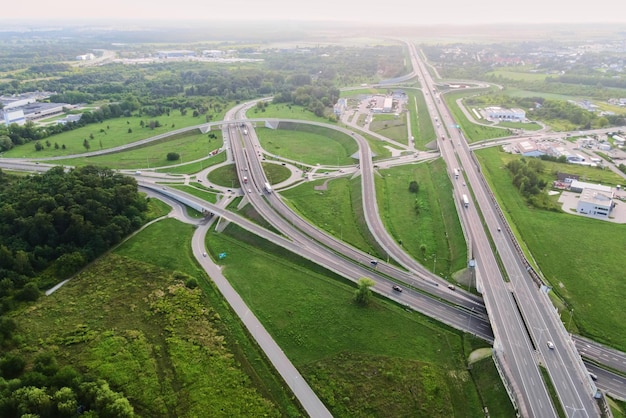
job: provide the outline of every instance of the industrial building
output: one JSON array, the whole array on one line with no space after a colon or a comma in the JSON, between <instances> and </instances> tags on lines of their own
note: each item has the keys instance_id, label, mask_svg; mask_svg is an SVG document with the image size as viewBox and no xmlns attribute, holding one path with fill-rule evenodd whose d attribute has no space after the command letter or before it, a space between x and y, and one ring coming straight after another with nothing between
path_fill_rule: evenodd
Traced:
<instances>
[{"instance_id":1,"label":"industrial building","mask_svg":"<svg viewBox=\"0 0 626 418\"><path fill-rule=\"evenodd\" d=\"M583 182L577 180L573 180L570 185L570 191L580 193L576 211L580 214L598 218L608 218L612 210L615 206L614 200L614 194L611 187L602 185Z\"/></svg>"},{"instance_id":2,"label":"industrial building","mask_svg":"<svg viewBox=\"0 0 626 418\"><path fill-rule=\"evenodd\" d=\"M521 109L517 108L510 109L506 109L499 107L488 107L484 109L484 118L495 121L504 121L523 122L526 120L525 111Z\"/></svg>"},{"instance_id":3,"label":"industrial building","mask_svg":"<svg viewBox=\"0 0 626 418\"><path fill-rule=\"evenodd\" d=\"M162 59L179 58L195 57L196 55L194 51L186 50L163 50L161 51L157 51L157 56Z\"/></svg>"}]
</instances>

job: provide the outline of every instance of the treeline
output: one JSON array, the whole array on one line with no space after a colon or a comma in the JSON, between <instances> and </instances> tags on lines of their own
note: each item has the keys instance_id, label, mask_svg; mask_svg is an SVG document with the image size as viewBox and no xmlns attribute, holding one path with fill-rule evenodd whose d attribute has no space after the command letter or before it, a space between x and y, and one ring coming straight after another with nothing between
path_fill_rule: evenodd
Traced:
<instances>
[{"instance_id":1,"label":"treeline","mask_svg":"<svg viewBox=\"0 0 626 418\"><path fill-rule=\"evenodd\" d=\"M62 167L56 167L41 175L24 177L10 176L0 170L0 279L0 314L9 311L20 301L32 301L38 299L40 287L50 286L60 280L68 277L101 254L144 223L148 202L138 194L136 180L108 169L87 166L66 172Z\"/></svg>"},{"instance_id":2,"label":"treeline","mask_svg":"<svg viewBox=\"0 0 626 418\"><path fill-rule=\"evenodd\" d=\"M32 417L48 418L57 417L74 417L79 416L109 418L123 418L135 416L134 410L128 399L123 394L113 391L105 380L93 380L81 374L71 366L60 366L54 356L49 353L40 353L30 364L18 354L9 353L0 358L0 416L7 418Z\"/></svg>"}]
</instances>

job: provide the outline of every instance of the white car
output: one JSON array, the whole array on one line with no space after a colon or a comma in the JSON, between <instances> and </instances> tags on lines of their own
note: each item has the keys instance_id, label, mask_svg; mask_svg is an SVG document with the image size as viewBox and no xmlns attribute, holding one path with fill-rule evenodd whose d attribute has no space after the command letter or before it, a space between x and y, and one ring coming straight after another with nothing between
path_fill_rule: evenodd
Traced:
<instances>
[{"instance_id":1,"label":"white car","mask_svg":"<svg viewBox=\"0 0 626 418\"><path fill-rule=\"evenodd\" d=\"M206 257L207 255L207 253L205 252L203 252L203 257Z\"/></svg>"},{"instance_id":2,"label":"white car","mask_svg":"<svg viewBox=\"0 0 626 418\"><path fill-rule=\"evenodd\" d=\"M553 348L554 350L555 346L551 341L548 341L547 344L548 348L552 350Z\"/></svg>"}]
</instances>

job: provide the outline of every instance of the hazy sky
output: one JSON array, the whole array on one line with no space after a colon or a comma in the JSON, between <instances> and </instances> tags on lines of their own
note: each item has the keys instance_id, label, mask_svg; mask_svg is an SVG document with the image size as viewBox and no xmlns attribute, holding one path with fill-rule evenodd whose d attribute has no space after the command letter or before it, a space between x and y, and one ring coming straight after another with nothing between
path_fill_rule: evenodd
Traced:
<instances>
[{"instance_id":1,"label":"hazy sky","mask_svg":"<svg viewBox=\"0 0 626 418\"><path fill-rule=\"evenodd\" d=\"M352 0L130 0L90 1L86 0L24 0L11 2L3 7L0 19L31 19L35 20L95 18L158 19L176 20L183 19L220 19L261 20L276 19L307 20L339 20L369 22L430 24L449 23L453 24L498 23L518 22L529 23L572 22L626 22L626 8L621 0L611 0L607 2L595 3L572 0L540 0L508 1L486 0L398 0L392 1Z\"/></svg>"}]
</instances>

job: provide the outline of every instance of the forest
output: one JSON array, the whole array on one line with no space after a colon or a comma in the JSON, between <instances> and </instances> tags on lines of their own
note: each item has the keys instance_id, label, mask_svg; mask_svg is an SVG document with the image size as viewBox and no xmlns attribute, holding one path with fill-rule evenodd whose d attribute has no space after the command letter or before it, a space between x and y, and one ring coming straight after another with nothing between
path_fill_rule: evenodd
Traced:
<instances>
[{"instance_id":1,"label":"forest","mask_svg":"<svg viewBox=\"0 0 626 418\"><path fill-rule=\"evenodd\" d=\"M66 171L60 165L41 175L15 176L0 171L0 278L0 314L12 310L19 301L36 301L42 289L70 276L144 223L147 206L146 199L140 196L134 179L106 169L87 166ZM11 335L2 335L6 340Z\"/></svg>"}]
</instances>

